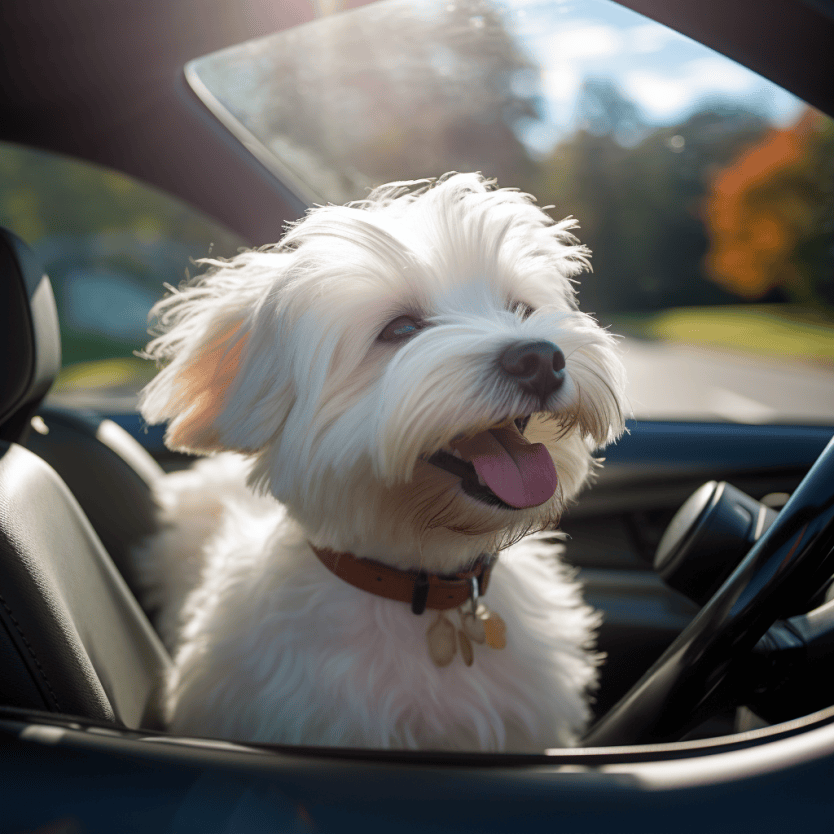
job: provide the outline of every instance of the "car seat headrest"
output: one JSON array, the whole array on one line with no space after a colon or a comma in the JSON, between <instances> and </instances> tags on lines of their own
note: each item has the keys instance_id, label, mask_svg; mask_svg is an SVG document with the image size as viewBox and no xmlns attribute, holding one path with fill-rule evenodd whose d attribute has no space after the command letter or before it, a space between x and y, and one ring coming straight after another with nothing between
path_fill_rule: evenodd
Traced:
<instances>
[{"instance_id":1,"label":"car seat headrest","mask_svg":"<svg viewBox=\"0 0 834 834\"><path fill-rule=\"evenodd\" d=\"M32 414L51 386L61 366L60 332L55 301L49 280L33 253L17 236L0 226L0 439L15 442L25 439Z\"/></svg>"}]
</instances>

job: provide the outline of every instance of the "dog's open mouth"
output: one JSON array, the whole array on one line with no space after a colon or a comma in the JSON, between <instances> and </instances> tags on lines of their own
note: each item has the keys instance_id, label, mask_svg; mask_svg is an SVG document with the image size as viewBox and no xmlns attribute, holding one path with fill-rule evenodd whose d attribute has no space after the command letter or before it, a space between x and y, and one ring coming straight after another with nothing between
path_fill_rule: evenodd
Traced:
<instances>
[{"instance_id":1,"label":"dog's open mouth","mask_svg":"<svg viewBox=\"0 0 834 834\"><path fill-rule=\"evenodd\" d=\"M549 500L557 490L558 478L553 461L545 446L540 443L530 443L523 434L529 420L527 416L452 442L452 451L440 450L427 457L428 462L460 478L462 490L468 495L484 503L509 509L519 509L537 506Z\"/></svg>"}]
</instances>

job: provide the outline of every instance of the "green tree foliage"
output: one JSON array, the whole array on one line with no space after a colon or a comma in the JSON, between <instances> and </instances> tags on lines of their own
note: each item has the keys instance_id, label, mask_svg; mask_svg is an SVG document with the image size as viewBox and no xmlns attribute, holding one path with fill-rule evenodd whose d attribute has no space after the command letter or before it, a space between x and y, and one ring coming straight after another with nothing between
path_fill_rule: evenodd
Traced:
<instances>
[{"instance_id":1,"label":"green tree foliage","mask_svg":"<svg viewBox=\"0 0 834 834\"><path fill-rule=\"evenodd\" d=\"M581 224L581 237L594 251L594 275L584 277L581 287L582 306L600 313L722 303L734 300L736 295L716 285L704 274L703 260L709 246L700 215L701 202L706 192L708 171L732 158L739 149L760 136L766 126L758 115L734 108L713 107L693 114L679 125L651 130L640 120L639 113L610 80L591 79L585 83L579 106L583 120L578 131L556 146L552 154L541 163L542 199L555 204L554 217L573 213Z\"/></svg>"},{"instance_id":2,"label":"green tree foliage","mask_svg":"<svg viewBox=\"0 0 834 834\"><path fill-rule=\"evenodd\" d=\"M793 301L817 306L822 302L834 303L834 249L831 242L834 229L834 124L809 108L794 124L784 129L771 128L765 132L758 142L746 148L725 166L710 174L708 193L703 202L703 215L711 243L706 262L707 272L719 284L749 300L758 300L777 290Z\"/></svg>"},{"instance_id":3,"label":"green tree foliage","mask_svg":"<svg viewBox=\"0 0 834 834\"><path fill-rule=\"evenodd\" d=\"M249 45L246 49L203 58L196 71L220 102L314 192L335 203L364 198L369 187L391 181L436 176L446 172L480 170L504 183L519 185L535 176L536 166L516 133L518 125L539 118L539 68L508 34L492 4L475 0L467 3L427 3L406 17L399 6L387 4L319 21L314 28L301 27Z\"/></svg>"},{"instance_id":4,"label":"green tree foliage","mask_svg":"<svg viewBox=\"0 0 834 834\"><path fill-rule=\"evenodd\" d=\"M315 190L336 201L361 198L368 186L391 180L433 176L449 170L477 170L535 194L556 218L574 214L581 224L580 237L594 252L594 274L582 278L582 307L599 314L733 303L748 299L834 303L832 180L834 129L830 120L815 116L814 129L799 136L772 130L761 116L737 106L713 102L672 127L651 127L611 78L587 78L577 105L579 127L542 159L532 156L523 142L524 128L542 118L538 66L519 48L491 7L474 0L466 4L431 4L407 26L387 6L369 7L377 19L349 14L328 20L325 27L281 33L280 50L271 38L203 61L198 73L232 112ZM34 246L52 277L63 322L65 361L128 355L143 342L144 315L166 282L178 284L192 260L209 254L232 255L243 242L181 203L114 172L36 151L0 144L0 220ZM737 243L747 231L764 229L762 217L782 230L776 258L745 261L747 273L717 267L725 241L717 231L721 225Z\"/></svg>"},{"instance_id":5,"label":"green tree foliage","mask_svg":"<svg viewBox=\"0 0 834 834\"><path fill-rule=\"evenodd\" d=\"M211 254L230 256L244 243L239 238L176 199L118 173L72 159L8 144L0 144L0 223L17 234L33 247L51 278L62 323L62 347L65 365L93 358L128 356L145 342L145 320L150 305L164 293L163 283L179 284L193 260Z\"/></svg>"},{"instance_id":6,"label":"green tree foliage","mask_svg":"<svg viewBox=\"0 0 834 834\"><path fill-rule=\"evenodd\" d=\"M37 150L0 143L0 222L12 228L32 246L44 238L56 235L87 236L92 233L130 232L143 241L175 240L192 242L203 250L199 254L204 256L213 243L217 249L235 252L240 239L182 202L126 176L88 163Z\"/></svg>"},{"instance_id":7,"label":"green tree foliage","mask_svg":"<svg viewBox=\"0 0 834 834\"><path fill-rule=\"evenodd\" d=\"M201 61L197 72L226 108L316 193L335 203L363 197L368 187L389 181L434 176L450 170L479 171L536 195L543 205L554 204L553 216L576 215L581 225L580 237L594 252L594 274L582 278L582 306L601 314L732 303L744 299L729 281L719 282L705 268L711 243L702 211L713 171L727 166L766 134L767 120L734 101L709 101L678 124L661 128L647 124L640 111L611 78L586 78L577 106L579 127L541 160L522 141L546 118L540 97L541 67L523 50L492 5L479 0L446 4L428 1L404 17L401 6L383 4L276 35ZM831 230L799 238L796 257L807 263L831 247ZM763 301L785 300L783 286L776 286ZM827 208L821 191L812 198L819 213ZM809 161L809 177L821 167Z\"/></svg>"}]
</instances>

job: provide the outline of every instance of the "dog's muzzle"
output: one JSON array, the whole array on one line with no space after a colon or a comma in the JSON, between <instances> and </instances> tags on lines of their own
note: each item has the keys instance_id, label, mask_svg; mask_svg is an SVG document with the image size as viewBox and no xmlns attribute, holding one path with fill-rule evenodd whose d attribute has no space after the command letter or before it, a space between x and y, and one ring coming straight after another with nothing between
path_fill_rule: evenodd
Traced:
<instances>
[{"instance_id":1,"label":"dog's muzzle","mask_svg":"<svg viewBox=\"0 0 834 834\"><path fill-rule=\"evenodd\" d=\"M512 510L535 507L548 501L554 494L558 485L558 478L552 458L542 443L530 443L523 435L529 416L509 422L452 442L453 451L439 450L427 458L428 462L460 478L462 490L469 496L488 504Z\"/></svg>"}]
</instances>

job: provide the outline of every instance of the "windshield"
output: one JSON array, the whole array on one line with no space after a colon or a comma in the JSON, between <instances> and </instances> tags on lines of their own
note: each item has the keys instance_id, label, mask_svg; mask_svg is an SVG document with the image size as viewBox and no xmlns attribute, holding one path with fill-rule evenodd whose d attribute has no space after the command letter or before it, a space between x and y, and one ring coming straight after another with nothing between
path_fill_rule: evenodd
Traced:
<instances>
[{"instance_id":1,"label":"windshield","mask_svg":"<svg viewBox=\"0 0 834 834\"><path fill-rule=\"evenodd\" d=\"M634 415L645 418L830 423L834 414L834 369L832 237L832 156L834 129L830 120L763 78L691 40L609 1L415 2L396 0L368 6L203 57L187 67L189 81L219 118L283 180L309 202L357 200L381 182L476 170L535 195L554 217L577 216L582 240L594 251L594 272L580 284L580 306L623 335Z\"/></svg>"}]
</instances>

